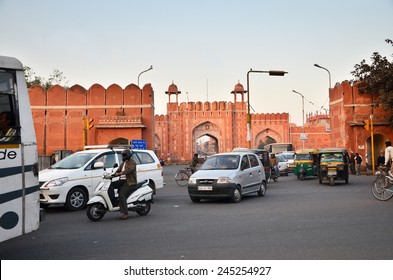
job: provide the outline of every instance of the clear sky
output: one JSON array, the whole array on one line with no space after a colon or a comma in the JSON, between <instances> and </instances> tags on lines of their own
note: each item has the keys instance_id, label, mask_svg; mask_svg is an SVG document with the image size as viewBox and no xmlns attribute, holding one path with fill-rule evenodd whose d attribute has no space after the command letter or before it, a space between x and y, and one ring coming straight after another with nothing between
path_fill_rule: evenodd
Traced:
<instances>
[{"instance_id":1,"label":"clear sky","mask_svg":"<svg viewBox=\"0 0 393 280\"><path fill-rule=\"evenodd\" d=\"M363 58L369 62L373 52L377 51L391 60L393 48L383 41L387 38L393 39L393 0L333 0L327 1L305 0L282 0L278 1L256 0L142 0L115 0L111 1L95 0L0 0L0 54L19 58L23 64L32 68L37 75L48 78L56 68L63 72L70 86L78 84L87 89L96 82L106 87L115 83L123 88L132 83L137 84L138 74L152 65L154 69L140 76L140 84L151 83L155 92L156 114L165 114L168 99L165 92L173 81L182 93L179 97L179 102L194 101L234 101L230 93L239 81L246 88L248 70L283 70L289 72L285 77L275 77L264 74L250 74L250 103L256 113L289 113L293 122L302 125L302 110L301 97L291 91L296 90L305 96L305 113L318 111L323 104L328 109L327 101L329 81L327 71L312 66L316 63L331 71L332 84L354 78L350 73Z\"/></svg>"}]
</instances>

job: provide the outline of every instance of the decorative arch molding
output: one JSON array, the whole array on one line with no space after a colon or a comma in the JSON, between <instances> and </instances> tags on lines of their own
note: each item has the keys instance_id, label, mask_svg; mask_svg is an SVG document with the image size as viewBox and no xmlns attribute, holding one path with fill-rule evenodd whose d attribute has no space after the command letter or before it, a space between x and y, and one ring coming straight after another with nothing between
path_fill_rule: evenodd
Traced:
<instances>
[{"instance_id":1,"label":"decorative arch molding","mask_svg":"<svg viewBox=\"0 0 393 280\"><path fill-rule=\"evenodd\" d=\"M261 149L267 144L278 142L281 142L281 135L276 131L272 129L268 128L258 133L255 138L254 146L255 148L259 148Z\"/></svg>"},{"instance_id":2,"label":"decorative arch molding","mask_svg":"<svg viewBox=\"0 0 393 280\"><path fill-rule=\"evenodd\" d=\"M109 144L114 145L128 145L130 144L129 140L125 138L119 137L120 138L116 138L110 141Z\"/></svg>"}]
</instances>

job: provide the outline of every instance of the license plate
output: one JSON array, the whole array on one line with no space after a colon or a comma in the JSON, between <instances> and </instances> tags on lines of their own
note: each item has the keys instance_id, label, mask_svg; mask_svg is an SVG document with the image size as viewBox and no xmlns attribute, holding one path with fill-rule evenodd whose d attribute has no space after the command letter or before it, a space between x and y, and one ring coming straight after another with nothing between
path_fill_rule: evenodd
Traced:
<instances>
[{"instance_id":1,"label":"license plate","mask_svg":"<svg viewBox=\"0 0 393 280\"><path fill-rule=\"evenodd\" d=\"M212 191L213 190L212 186L198 186L198 191Z\"/></svg>"},{"instance_id":2,"label":"license plate","mask_svg":"<svg viewBox=\"0 0 393 280\"><path fill-rule=\"evenodd\" d=\"M333 176L337 175L337 172L334 170L329 170L328 173L328 175Z\"/></svg>"}]
</instances>

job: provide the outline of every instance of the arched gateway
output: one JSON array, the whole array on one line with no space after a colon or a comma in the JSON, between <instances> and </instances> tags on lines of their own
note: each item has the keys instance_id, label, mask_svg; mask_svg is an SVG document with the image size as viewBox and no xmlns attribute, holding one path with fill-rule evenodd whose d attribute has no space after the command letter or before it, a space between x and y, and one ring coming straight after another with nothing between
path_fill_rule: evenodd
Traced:
<instances>
[{"instance_id":1,"label":"arched gateway","mask_svg":"<svg viewBox=\"0 0 393 280\"><path fill-rule=\"evenodd\" d=\"M209 102L183 102L179 104L178 97L181 93L173 82L165 93L168 94L167 113L166 115L155 116L155 129L156 135L155 148L159 156L168 161L175 162L187 162L191 160L194 153L202 155L210 155L219 152L227 152L232 150L237 147L247 147L246 129L247 104L245 101L245 94L246 92L240 83L236 84L233 91L230 93L234 95L234 102L219 101ZM282 142L289 141L289 113L278 113L274 114L251 114L252 148L258 148L261 143L265 143L273 140ZM175 96L175 102L171 101L171 96Z\"/></svg>"}]
</instances>

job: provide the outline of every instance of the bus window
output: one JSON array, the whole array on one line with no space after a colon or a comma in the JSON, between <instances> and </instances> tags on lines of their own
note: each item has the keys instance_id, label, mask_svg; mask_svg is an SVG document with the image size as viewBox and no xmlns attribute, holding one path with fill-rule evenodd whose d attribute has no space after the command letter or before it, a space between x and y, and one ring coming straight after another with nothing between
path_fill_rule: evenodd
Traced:
<instances>
[{"instance_id":1,"label":"bus window","mask_svg":"<svg viewBox=\"0 0 393 280\"><path fill-rule=\"evenodd\" d=\"M18 123L17 115L15 111L16 106L15 89L15 83L14 74L10 71L0 70L0 143L12 143L10 144L20 143L20 129Z\"/></svg>"}]
</instances>

